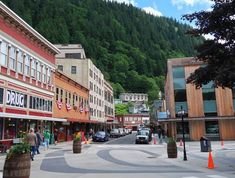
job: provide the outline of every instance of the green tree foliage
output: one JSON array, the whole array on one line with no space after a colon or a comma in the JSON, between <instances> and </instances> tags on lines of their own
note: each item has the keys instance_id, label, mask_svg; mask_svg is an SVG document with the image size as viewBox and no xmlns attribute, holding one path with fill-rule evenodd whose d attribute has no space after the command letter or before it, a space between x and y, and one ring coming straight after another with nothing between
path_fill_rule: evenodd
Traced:
<instances>
[{"instance_id":1,"label":"green tree foliage","mask_svg":"<svg viewBox=\"0 0 235 178\"><path fill-rule=\"evenodd\" d=\"M86 52L86 56L92 59L95 64L104 74L105 78L112 82L114 87L116 97L121 91L132 92L138 92L149 93L151 99L155 99L159 90L163 90L162 84L164 80L163 76L166 68L166 59L175 57L194 56L196 53L194 46L202 43L202 39L188 36L184 34L190 27L179 23L175 20L164 17L157 17L147 14L141 10L130 5L120 4L113 2L108 2L101 0L19 0L15 1L9 0L3 0L8 6L26 21L41 34L51 42L55 44L62 43L78 43L82 44Z\"/></svg>"},{"instance_id":2,"label":"green tree foliage","mask_svg":"<svg viewBox=\"0 0 235 178\"><path fill-rule=\"evenodd\" d=\"M128 104L115 104L115 115L119 115L128 114Z\"/></svg>"},{"instance_id":3,"label":"green tree foliage","mask_svg":"<svg viewBox=\"0 0 235 178\"><path fill-rule=\"evenodd\" d=\"M195 21L197 26L198 27L188 32L196 36L204 34L209 34L215 37L214 39L205 41L198 49L198 53L197 58L199 61L203 61L208 64L198 69L188 78L187 82L195 83L197 87L199 87L213 80L216 86L229 87L231 88L234 87L235 81L235 41L235 0L213 0L214 4L212 7L213 11L206 11L196 12L192 14L184 16L184 19L191 21L189 22Z\"/></svg>"}]
</instances>

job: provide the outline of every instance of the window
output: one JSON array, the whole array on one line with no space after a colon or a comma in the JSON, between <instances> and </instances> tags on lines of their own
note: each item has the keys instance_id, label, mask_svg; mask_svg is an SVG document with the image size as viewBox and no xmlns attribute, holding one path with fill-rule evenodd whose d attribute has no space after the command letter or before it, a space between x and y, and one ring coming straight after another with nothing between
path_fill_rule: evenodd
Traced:
<instances>
[{"instance_id":1,"label":"window","mask_svg":"<svg viewBox=\"0 0 235 178\"><path fill-rule=\"evenodd\" d=\"M37 64L37 80L40 81L41 81L41 69L42 71L41 67L42 69L41 64L39 61Z\"/></svg>"},{"instance_id":2,"label":"window","mask_svg":"<svg viewBox=\"0 0 235 178\"><path fill-rule=\"evenodd\" d=\"M60 101L63 102L63 89L61 89L60 92Z\"/></svg>"},{"instance_id":3,"label":"window","mask_svg":"<svg viewBox=\"0 0 235 178\"><path fill-rule=\"evenodd\" d=\"M205 121L206 133L206 134L211 135L219 135L219 128L218 121Z\"/></svg>"},{"instance_id":4,"label":"window","mask_svg":"<svg viewBox=\"0 0 235 178\"><path fill-rule=\"evenodd\" d=\"M63 65L58 65L58 70L62 71L63 73Z\"/></svg>"},{"instance_id":5,"label":"window","mask_svg":"<svg viewBox=\"0 0 235 178\"><path fill-rule=\"evenodd\" d=\"M183 78L177 78L173 80L174 89L185 89L186 87L185 79Z\"/></svg>"},{"instance_id":6,"label":"window","mask_svg":"<svg viewBox=\"0 0 235 178\"><path fill-rule=\"evenodd\" d=\"M81 59L81 53L65 53L65 58L69 58L72 59L70 58L75 59Z\"/></svg>"},{"instance_id":7,"label":"window","mask_svg":"<svg viewBox=\"0 0 235 178\"><path fill-rule=\"evenodd\" d=\"M59 88L56 88L56 101L58 101L59 97Z\"/></svg>"},{"instance_id":8,"label":"window","mask_svg":"<svg viewBox=\"0 0 235 178\"><path fill-rule=\"evenodd\" d=\"M178 138L182 138L183 131L182 127L182 123L181 122L177 122L176 124L177 136ZM184 123L184 125L185 137L188 138L189 138L189 124L186 120Z\"/></svg>"},{"instance_id":9,"label":"window","mask_svg":"<svg viewBox=\"0 0 235 178\"><path fill-rule=\"evenodd\" d=\"M90 82L90 89L92 92L93 88L93 84L94 83Z\"/></svg>"},{"instance_id":10,"label":"window","mask_svg":"<svg viewBox=\"0 0 235 178\"><path fill-rule=\"evenodd\" d=\"M65 91L65 103L68 104L68 93L69 92Z\"/></svg>"},{"instance_id":11,"label":"window","mask_svg":"<svg viewBox=\"0 0 235 178\"><path fill-rule=\"evenodd\" d=\"M30 103L29 107L30 109L34 109L38 110L47 111L51 112L52 110L52 101L50 101L46 99L36 97L32 96L30 96L30 100L29 104ZM56 90L57 93L58 89L57 91L58 87ZM56 96L57 98L57 95Z\"/></svg>"},{"instance_id":12,"label":"window","mask_svg":"<svg viewBox=\"0 0 235 178\"><path fill-rule=\"evenodd\" d=\"M202 86L203 99L204 109L205 116L216 116L217 114L217 108L216 103L215 90L213 84L213 82L209 82L208 84Z\"/></svg>"},{"instance_id":13,"label":"window","mask_svg":"<svg viewBox=\"0 0 235 178\"><path fill-rule=\"evenodd\" d=\"M9 60L9 68L15 70L16 68L16 48L12 46L11 48L10 46L9 57L10 57Z\"/></svg>"},{"instance_id":14,"label":"window","mask_svg":"<svg viewBox=\"0 0 235 178\"><path fill-rule=\"evenodd\" d=\"M76 66L71 66L71 74L76 74Z\"/></svg>"},{"instance_id":15,"label":"window","mask_svg":"<svg viewBox=\"0 0 235 178\"><path fill-rule=\"evenodd\" d=\"M31 68L31 77L36 77L36 60L32 59Z\"/></svg>"},{"instance_id":16,"label":"window","mask_svg":"<svg viewBox=\"0 0 235 178\"><path fill-rule=\"evenodd\" d=\"M89 70L89 74L92 79L93 76L93 72L90 68Z\"/></svg>"},{"instance_id":17,"label":"window","mask_svg":"<svg viewBox=\"0 0 235 178\"><path fill-rule=\"evenodd\" d=\"M1 44L0 42L0 65L5 66L7 66L7 51L8 47L7 49L7 43L3 41L2 42Z\"/></svg>"},{"instance_id":18,"label":"window","mask_svg":"<svg viewBox=\"0 0 235 178\"><path fill-rule=\"evenodd\" d=\"M46 83L46 66L44 64L42 67L42 82L45 83Z\"/></svg>"},{"instance_id":19,"label":"window","mask_svg":"<svg viewBox=\"0 0 235 178\"><path fill-rule=\"evenodd\" d=\"M0 88L0 104L3 104L3 90L4 92L3 88Z\"/></svg>"},{"instance_id":20,"label":"window","mask_svg":"<svg viewBox=\"0 0 235 178\"><path fill-rule=\"evenodd\" d=\"M174 80L176 78L185 78L185 76L184 67L174 67L173 70L173 76Z\"/></svg>"},{"instance_id":21,"label":"window","mask_svg":"<svg viewBox=\"0 0 235 178\"><path fill-rule=\"evenodd\" d=\"M51 84L51 72L50 68L48 68L47 73L47 84L51 85L49 84Z\"/></svg>"},{"instance_id":22,"label":"window","mask_svg":"<svg viewBox=\"0 0 235 178\"><path fill-rule=\"evenodd\" d=\"M17 70L19 73L23 73L23 52L21 51L18 52L17 61Z\"/></svg>"},{"instance_id":23,"label":"window","mask_svg":"<svg viewBox=\"0 0 235 178\"><path fill-rule=\"evenodd\" d=\"M30 75L30 57L31 56L27 55L25 57L25 65L24 74L28 76Z\"/></svg>"}]
</instances>

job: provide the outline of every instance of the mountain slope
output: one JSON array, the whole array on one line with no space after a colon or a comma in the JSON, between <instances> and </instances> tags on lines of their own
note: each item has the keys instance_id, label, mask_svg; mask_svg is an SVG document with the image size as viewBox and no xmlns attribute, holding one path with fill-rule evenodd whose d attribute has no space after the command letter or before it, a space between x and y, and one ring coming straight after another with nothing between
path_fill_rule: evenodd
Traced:
<instances>
[{"instance_id":1,"label":"mountain slope","mask_svg":"<svg viewBox=\"0 0 235 178\"><path fill-rule=\"evenodd\" d=\"M163 89L164 72L165 72L167 58L176 57L191 56L195 55L194 46L201 43L202 39L192 38L184 34L190 27L179 23L175 20L163 17L156 17L149 15L137 8L113 2L106 2L102 0L19 0L15 1L9 0L3 0L9 7L25 20L34 28L52 43L81 43L85 49L87 57L92 58L93 62L101 69L104 74L106 79L112 82L117 96L119 92L125 91L136 92L144 92L150 94L150 100L156 98L159 89Z\"/></svg>"}]
</instances>

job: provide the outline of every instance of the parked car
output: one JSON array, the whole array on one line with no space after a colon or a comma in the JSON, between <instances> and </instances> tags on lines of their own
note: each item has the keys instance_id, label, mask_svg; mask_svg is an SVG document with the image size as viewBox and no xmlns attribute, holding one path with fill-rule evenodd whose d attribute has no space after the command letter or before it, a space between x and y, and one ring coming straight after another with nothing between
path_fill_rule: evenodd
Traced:
<instances>
[{"instance_id":1,"label":"parked car","mask_svg":"<svg viewBox=\"0 0 235 178\"><path fill-rule=\"evenodd\" d=\"M126 134L124 130L124 128L118 128L120 135L121 136L125 136Z\"/></svg>"},{"instance_id":2,"label":"parked car","mask_svg":"<svg viewBox=\"0 0 235 178\"><path fill-rule=\"evenodd\" d=\"M104 142L109 140L109 136L108 133L107 133L103 131L100 131L96 132L94 136L93 135L92 140L96 142L101 141L103 141Z\"/></svg>"},{"instance_id":3,"label":"parked car","mask_svg":"<svg viewBox=\"0 0 235 178\"><path fill-rule=\"evenodd\" d=\"M140 143L144 143L148 144L149 142L149 131L147 130L141 130L137 132L135 143L137 144Z\"/></svg>"},{"instance_id":4,"label":"parked car","mask_svg":"<svg viewBox=\"0 0 235 178\"><path fill-rule=\"evenodd\" d=\"M150 128L144 127L140 130L144 130L148 131L149 137L149 142L152 141L152 132Z\"/></svg>"},{"instance_id":5,"label":"parked car","mask_svg":"<svg viewBox=\"0 0 235 178\"><path fill-rule=\"evenodd\" d=\"M116 138L121 136L120 135L119 129L115 129L117 128L113 129L110 131L110 137Z\"/></svg>"}]
</instances>

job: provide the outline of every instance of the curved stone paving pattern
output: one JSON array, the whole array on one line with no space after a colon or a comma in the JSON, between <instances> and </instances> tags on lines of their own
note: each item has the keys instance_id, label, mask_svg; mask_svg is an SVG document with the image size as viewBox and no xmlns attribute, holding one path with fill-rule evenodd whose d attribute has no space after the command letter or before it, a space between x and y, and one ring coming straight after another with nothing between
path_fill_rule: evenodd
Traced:
<instances>
[{"instance_id":1,"label":"curved stone paving pattern","mask_svg":"<svg viewBox=\"0 0 235 178\"><path fill-rule=\"evenodd\" d=\"M44 171L62 173L79 173L83 174L90 173L155 173L176 172L188 172L192 173L193 172L197 173L200 171L196 171L191 169L185 169L187 168L171 165L145 165L130 163L113 157L110 153L110 151L117 150L127 151L129 150L130 152L130 149L126 149L120 148L122 149L109 149L98 151L96 155L104 160L117 165L117 169L113 170L109 170L93 169L92 168L88 169L70 166L66 161L64 154L69 150L62 150L56 151L52 153L48 153L43 161L42 161L40 169ZM150 156L151 157L157 157L160 156L156 154L148 151L136 149L131 149L133 150L142 152ZM118 169L118 165L126 166L125 170L122 168ZM56 162L58 164L53 164Z\"/></svg>"}]
</instances>

